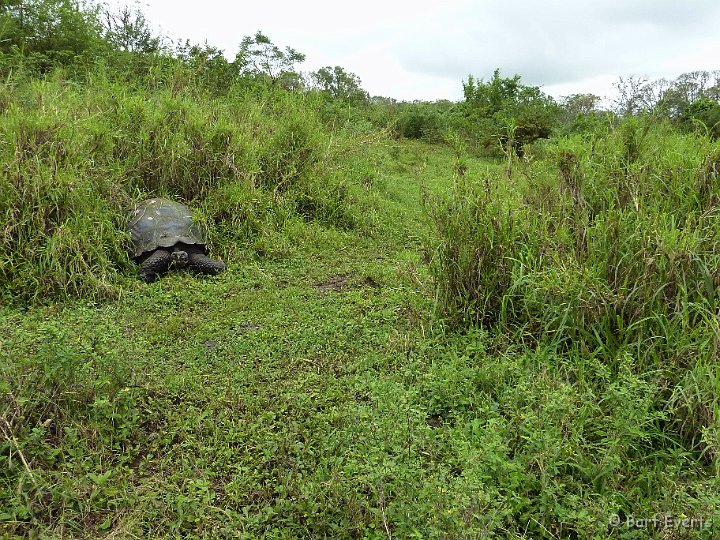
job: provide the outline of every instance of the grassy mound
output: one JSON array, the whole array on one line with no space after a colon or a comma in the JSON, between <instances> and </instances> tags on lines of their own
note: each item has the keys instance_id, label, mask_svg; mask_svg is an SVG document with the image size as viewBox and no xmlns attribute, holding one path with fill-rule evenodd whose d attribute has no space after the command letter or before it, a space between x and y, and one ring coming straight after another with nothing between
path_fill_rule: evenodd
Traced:
<instances>
[{"instance_id":1,"label":"grassy mound","mask_svg":"<svg viewBox=\"0 0 720 540\"><path fill-rule=\"evenodd\" d=\"M264 87L214 98L192 89L143 89L97 77L82 86L58 77L50 80L8 81L0 87L3 120L0 130L2 175L0 181L0 287L8 299L31 300L76 296L103 298L119 295L120 274L131 269L125 252L124 218L133 201L152 195L173 197L197 206L215 247L225 254L238 243L252 242L264 228L276 228L295 216L333 226L354 227L361 218L361 212L352 206L352 179L346 160L356 142L348 134L332 132L323 125L312 97Z\"/></svg>"}]
</instances>

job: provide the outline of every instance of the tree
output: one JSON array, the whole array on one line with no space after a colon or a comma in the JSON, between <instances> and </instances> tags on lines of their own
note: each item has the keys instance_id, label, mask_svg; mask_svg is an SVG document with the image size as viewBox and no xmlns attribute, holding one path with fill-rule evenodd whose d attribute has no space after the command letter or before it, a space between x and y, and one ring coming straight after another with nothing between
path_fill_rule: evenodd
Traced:
<instances>
[{"instance_id":1,"label":"tree","mask_svg":"<svg viewBox=\"0 0 720 540\"><path fill-rule=\"evenodd\" d=\"M667 117L674 122L683 122L687 119L691 105L705 99L717 101L720 97L720 72L697 71L682 74L674 80L664 92L658 104L658 110L662 115Z\"/></svg>"},{"instance_id":2,"label":"tree","mask_svg":"<svg viewBox=\"0 0 720 540\"><path fill-rule=\"evenodd\" d=\"M127 52L133 52L143 54L151 54L159 51L161 47L161 38L155 35L140 9L135 9L124 6L115 12L105 9L103 23L106 38L114 48Z\"/></svg>"},{"instance_id":3,"label":"tree","mask_svg":"<svg viewBox=\"0 0 720 540\"><path fill-rule=\"evenodd\" d=\"M591 93L580 93L563 97L559 105L560 111L558 116L559 124L556 134L562 134L577 133L590 134L597 133L599 128L607 127L614 117L614 113L601 109L601 97Z\"/></svg>"},{"instance_id":4,"label":"tree","mask_svg":"<svg viewBox=\"0 0 720 540\"><path fill-rule=\"evenodd\" d=\"M620 115L625 116L637 114L643 112L649 112L668 119L674 123L683 123L688 119L689 109L694 103L707 99L717 102L720 98L720 71L695 71L682 74L673 80L661 79L651 81L644 77L635 76L621 77L614 85L618 94L615 100L615 111ZM700 108L707 109L707 103Z\"/></svg>"},{"instance_id":5,"label":"tree","mask_svg":"<svg viewBox=\"0 0 720 540\"><path fill-rule=\"evenodd\" d=\"M628 77L619 77L617 81L613 84L617 94L614 103L614 109L617 114L621 116L627 116L637 114L644 111L649 111L653 109L661 97L657 95L657 88L645 77L632 75Z\"/></svg>"},{"instance_id":6,"label":"tree","mask_svg":"<svg viewBox=\"0 0 720 540\"><path fill-rule=\"evenodd\" d=\"M189 70L190 76L194 84L201 85L217 94L225 94L240 77L240 70L236 64L227 60L222 49L206 44L202 46L198 45L192 45L187 41L177 47L177 55Z\"/></svg>"},{"instance_id":7,"label":"tree","mask_svg":"<svg viewBox=\"0 0 720 540\"><path fill-rule=\"evenodd\" d=\"M465 100L463 104L466 118L474 125L476 132L485 146L490 146L496 142L500 142L504 148L508 145L518 152L522 152L522 146L540 138L549 137L558 114L558 108L553 99L542 92L539 87L523 85L519 75L506 78L500 77L500 70L496 69L491 80L487 82L469 75L467 82L463 81L463 89Z\"/></svg>"},{"instance_id":8,"label":"tree","mask_svg":"<svg viewBox=\"0 0 720 540\"><path fill-rule=\"evenodd\" d=\"M569 115L573 116L578 115L586 115L594 112L598 112L601 99L600 96L590 93L582 93L578 94L573 94L562 98L561 105L562 109Z\"/></svg>"},{"instance_id":9,"label":"tree","mask_svg":"<svg viewBox=\"0 0 720 540\"><path fill-rule=\"evenodd\" d=\"M305 61L305 55L290 47L286 47L284 51L272 43L270 39L259 30L254 36L246 36L242 41L234 63L245 72L256 77L267 79L271 85L293 89L298 87L301 79L295 68L296 64Z\"/></svg>"},{"instance_id":10,"label":"tree","mask_svg":"<svg viewBox=\"0 0 720 540\"><path fill-rule=\"evenodd\" d=\"M349 73L339 66L332 67L328 66L320 69L310 74L311 79L317 88L334 98L347 101L362 102L367 102L369 98L368 93L362 89L360 78L353 73Z\"/></svg>"},{"instance_id":11,"label":"tree","mask_svg":"<svg viewBox=\"0 0 720 540\"><path fill-rule=\"evenodd\" d=\"M102 35L102 29L98 19L98 10L70 0L11 0L0 7L0 53L6 54L17 51L32 59L40 71L46 71L56 65L66 65L91 56L96 56L109 48Z\"/></svg>"},{"instance_id":12,"label":"tree","mask_svg":"<svg viewBox=\"0 0 720 540\"><path fill-rule=\"evenodd\" d=\"M687 129L696 129L699 127L711 137L716 140L720 137L720 103L714 100L707 98L700 98L689 105L686 109L682 121Z\"/></svg>"}]
</instances>

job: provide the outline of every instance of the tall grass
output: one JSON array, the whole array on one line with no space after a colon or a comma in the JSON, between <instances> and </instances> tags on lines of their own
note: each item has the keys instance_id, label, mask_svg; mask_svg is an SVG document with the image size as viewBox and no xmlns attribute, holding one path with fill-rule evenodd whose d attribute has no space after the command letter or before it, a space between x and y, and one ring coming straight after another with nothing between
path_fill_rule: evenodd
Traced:
<instances>
[{"instance_id":1,"label":"tall grass","mask_svg":"<svg viewBox=\"0 0 720 540\"><path fill-rule=\"evenodd\" d=\"M297 215L333 226L353 226L356 221L350 203L342 156L352 141L347 134L331 132L321 121L313 97L270 88L229 90L224 97L214 97L193 86L167 85L149 89L107 79L100 70L82 84L66 80L60 72L42 80L9 77L0 87L0 106L4 120L0 126L0 286L6 297L19 300L80 296L96 298L117 296L119 275L129 268L125 250L124 217L133 200L153 195L176 198L198 206L216 244L227 250L234 243L251 240L261 226L279 226L290 216Z\"/></svg>"},{"instance_id":2,"label":"tall grass","mask_svg":"<svg viewBox=\"0 0 720 540\"><path fill-rule=\"evenodd\" d=\"M668 410L678 433L705 455L716 461L719 418L717 390L718 330L720 271L720 185L717 178L720 148L705 137L681 134L649 118L628 118L615 130L589 138L570 137L557 141L545 160L517 163L509 177L499 172L480 178L461 178L450 195L429 205L437 232L433 270L438 292L438 307L450 326L494 325L498 331L516 336L529 345L548 344L559 353L578 357L599 356L615 369L623 355L630 355L636 373L662 372L657 395L658 407Z\"/></svg>"},{"instance_id":3,"label":"tall grass","mask_svg":"<svg viewBox=\"0 0 720 540\"><path fill-rule=\"evenodd\" d=\"M588 142L580 138L560 139L548 160L515 168L516 174L508 179L499 172L482 178L459 178L454 191L443 201L436 201L430 206L440 241L436 246L435 271L442 309L453 323L498 322L509 328L529 328L561 337L586 328L585 321L605 322L608 326L601 338L634 341L635 331L658 316L669 318L684 316L695 322L703 311L713 312L717 306L718 269L718 199L720 184L716 182L719 151L711 142L698 136L675 134L665 126L630 118L616 131ZM587 336L586 345L593 345L597 337Z\"/></svg>"}]
</instances>

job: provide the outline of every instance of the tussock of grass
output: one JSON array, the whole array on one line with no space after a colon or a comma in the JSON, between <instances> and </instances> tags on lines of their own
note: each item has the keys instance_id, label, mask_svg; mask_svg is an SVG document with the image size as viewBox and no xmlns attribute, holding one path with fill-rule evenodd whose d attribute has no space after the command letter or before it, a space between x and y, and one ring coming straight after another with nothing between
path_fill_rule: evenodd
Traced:
<instances>
[{"instance_id":1,"label":"tussock of grass","mask_svg":"<svg viewBox=\"0 0 720 540\"><path fill-rule=\"evenodd\" d=\"M509 180L498 174L459 182L448 200L431 208L441 240L436 261L436 275L446 313L458 321L500 321L511 326L535 325L540 331L556 334L584 327L582 321L607 319L609 329L628 328L655 314L670 318L683 313L687 304L702 305L711 312L717 301L718 234L717 183L710 182L716 150L705 138L670 133L664 126L637 128L633 118L616 133L588 142L578 138L559 141L555 171L541 164L526 167ZM560 311L555 315L535 311L543 304ZM556 318L578 321L558 328ZM637 156L640 138L647 152ZM600 310L609 310L599 319L593 316ZM575 298L583 289L588 293L581 298Z\"/></svg>"}]
</instances>

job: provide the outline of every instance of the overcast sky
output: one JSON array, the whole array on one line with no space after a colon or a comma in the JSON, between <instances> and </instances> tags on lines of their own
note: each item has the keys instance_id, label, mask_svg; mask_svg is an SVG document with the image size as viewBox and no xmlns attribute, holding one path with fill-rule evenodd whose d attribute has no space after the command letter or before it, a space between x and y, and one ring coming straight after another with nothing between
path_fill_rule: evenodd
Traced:
<instances>
[{"instance_id":1,"label":"overcast sky","mask_svg":"<svg viewBox=\"0 0 720 540\"><path fill-rule=\"evenodd\" d=\"M232 59L242 38L260 30L281 48L289 46L307 55L301 71L312 71L324 66L340 66L358 75L368 93L404 100L462 99L462 82L470 74L488 80L497 66L504 76L521 75L523 83L541 86L545 92L557 97L579 92L590 92L609 97L617 77L631 75L673 78L683 72L720 69L720 0L446 0L366 0L355 2L332 0L279 1L273 0L234 1L228 0L143 0L139 5L148 20L165 36L218 46ZM125 0L106 0L111 6L129 3Z\"/></svg>"}]
</instances>

